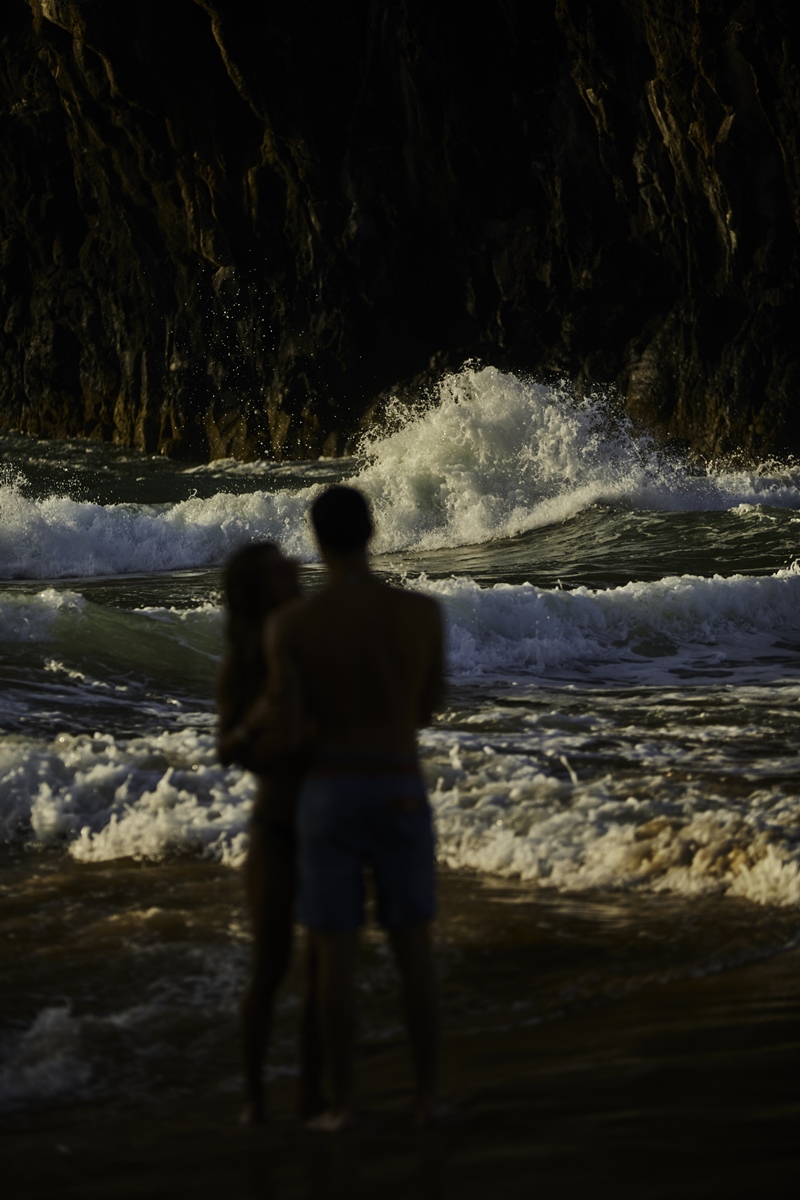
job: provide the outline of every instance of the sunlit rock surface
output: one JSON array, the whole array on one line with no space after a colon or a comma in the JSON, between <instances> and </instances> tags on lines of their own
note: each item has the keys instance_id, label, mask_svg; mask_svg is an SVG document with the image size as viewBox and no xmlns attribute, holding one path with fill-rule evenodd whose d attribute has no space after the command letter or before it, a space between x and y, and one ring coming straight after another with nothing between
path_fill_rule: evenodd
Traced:
<instances>
[{"instance_id":1,"label":"sunlit rock surface","mask_svg":"<svg viewBox=\"0 0 800 1200\"><path fill-rule=\"evenodd\" d=\"M381 393L421 383L473 356L516 370L567 375L579 389L613 384L635 420L708 456L743 447L751 456L800 447L795 408L800 382L797 290L800 195L800 72L793 4L627 0L611 7L583 0L512 0L474 8L408 0L254 5L236 0L5 0L0 24L0 425L37 434L88 436L186 457L292 457L341 452L370 418Z\"/></svg>"}]
</instances>

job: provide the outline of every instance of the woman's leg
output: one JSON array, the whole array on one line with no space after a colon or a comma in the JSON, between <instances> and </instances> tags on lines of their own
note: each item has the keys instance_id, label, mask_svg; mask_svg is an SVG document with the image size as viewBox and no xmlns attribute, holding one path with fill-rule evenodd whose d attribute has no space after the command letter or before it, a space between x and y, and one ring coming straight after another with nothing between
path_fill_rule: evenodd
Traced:
<instances>
[{"instance_id":1,"label":"woman's leg","mask_svg":"<svg viewBox=\"0 0 800 1200\"><path fill-rule=\"evenodd\" d=\"M301 1004L300 1035L300 1071L298 1101L298 1116L305 1120L318 1114L326 1109L327 1103L323 1088L323 1054L319 1020L318 991L318 957L312 935L307 930L305 938L305 957L303 994Z\"/></svg>"},{"instance_id":2,"label":"woman's leg","mask_svg":"<svg viewBox=\"0 0 800 1200\"><path fill-rule=\"evenodd\" d=\"M276 991L287 973L291 955L296 877L293 849L289 839L281 832L261 823L253 825L245 872L246 892L253 932L253 953L251 974L242 1003L242 1046L246 1101L243 1119L248 1123L262 1121L264 1114L263 1066L270 1037Z\"/></svg>"}]
</instances>

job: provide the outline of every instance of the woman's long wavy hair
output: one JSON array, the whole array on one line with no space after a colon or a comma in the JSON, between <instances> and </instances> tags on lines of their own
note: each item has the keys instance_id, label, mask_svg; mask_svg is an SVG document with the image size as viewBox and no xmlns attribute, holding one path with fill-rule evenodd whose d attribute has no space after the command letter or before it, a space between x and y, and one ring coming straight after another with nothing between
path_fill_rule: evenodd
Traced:
<instances>
[{"instance_id":1,"label":"woman's long wavy hair","mask_svg":"<svg viewBox=\"0 0 800 1200\"><path fill-rule=\"evenodd\" d=\"M223 727L235 725L245 714L262 689L266 679L266 663L263 645L263 628L265 619L276 605L268 586L269 560L279 549L273 542L262 542L249 545L236 552L227 565L223 581L223 591L226 608L226 651L218 681L219 706Z\"/></svg>"}]
</instances>

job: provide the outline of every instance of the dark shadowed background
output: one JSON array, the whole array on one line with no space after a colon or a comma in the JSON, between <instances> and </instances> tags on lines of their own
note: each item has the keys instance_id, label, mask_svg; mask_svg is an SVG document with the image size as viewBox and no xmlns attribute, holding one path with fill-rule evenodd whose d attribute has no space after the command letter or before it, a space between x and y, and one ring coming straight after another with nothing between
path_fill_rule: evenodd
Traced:
<instances>
[{"instance_id":1,"label":"dark shadowed background","mask_svg":"<svg viewBox=\"0 0 800 1200\"><path fill-rule=\"evenodd\" d=\"M83 436L194 459L341 453L391 390L403 395L473 356L505 369L568 377L579 388L614 385L630 414L657 434L707 456L742 449L751 457L796 448L800 79L792 4L716 0L622 0L611 7L581 0L510 0L477 7L413 0L251 5L244 0L4 0L0 22L0 427L46 436Z\"/></svg>"}]
</instances>

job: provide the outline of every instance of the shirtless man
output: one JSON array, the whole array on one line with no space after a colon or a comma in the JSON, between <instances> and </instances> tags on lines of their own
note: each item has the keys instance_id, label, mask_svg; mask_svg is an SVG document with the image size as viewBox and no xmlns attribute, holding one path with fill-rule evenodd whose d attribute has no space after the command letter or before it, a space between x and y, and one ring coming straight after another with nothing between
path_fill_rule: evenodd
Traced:
<instances>
[{"instance_id":1,"label":"shirtless man","mask_svg":"<svg viewBox=\"0 0 800 1200\"><path fill-rule=\"evenodd\" d=\"M313 1128L334 1132L351 1124L355 1026L354 981L357 930L363 922L363 869L369 864L375 875L379 920L387 928L402 980L404 1010L416 1080L416 1111L423 1122L434 1117L438 1055L437 1007L429 925L435 913L434 846L430 812L417 761L416 730L428 722L441 699L443 667L442 623L438 606L432 599L383 584L370 572L366 548L373 529L366 501L355 489L336 485L321 495L311 508L312 523L329 576L325 587L277 612L267 632L268 649L285 713L298 741L310 727L312 766L301 789L298 804L300 915L314 941L318 959L320 1033L329 1074L330 1110L308 1123Z\"/></svg>"}]
</instances>

